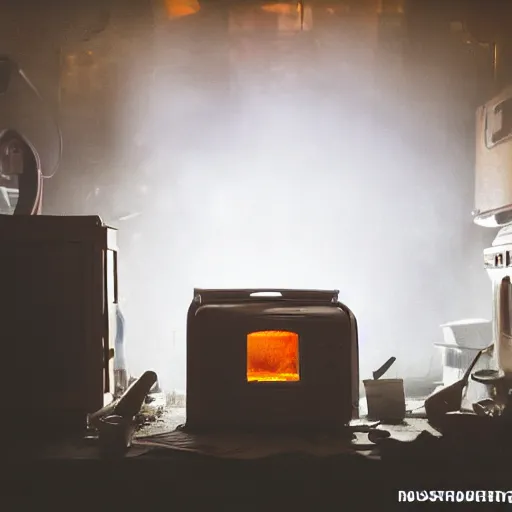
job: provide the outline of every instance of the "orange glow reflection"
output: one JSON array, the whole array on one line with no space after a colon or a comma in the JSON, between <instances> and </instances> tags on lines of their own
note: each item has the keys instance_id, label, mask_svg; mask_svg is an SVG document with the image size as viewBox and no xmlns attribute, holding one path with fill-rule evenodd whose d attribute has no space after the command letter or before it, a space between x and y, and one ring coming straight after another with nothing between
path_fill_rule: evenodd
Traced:
<instances>
[{"instance_id":1,"label":"orange glow reflection","mask_svg":"<svg viewBox=\"0 0 512 512\"><path fill-rule=\"evenodd\" d=\"M300 13L301 8L299 3L296 4L292 3L278 3L276 4L270 4L264 5L260 8L265 12L283 15L288 15L296 13Z\"/></svg>"},{"instance_id":2,"label":"orange glow reflection","mask_svg":"<svg viewBox=\"0 0 512 512\"><path fill-rule=\"evenodd\" d=\"M198 0L165 0L165 4L167 12L167 14L170 19L174 19L195 14L200 11L200 5Z\"/></svg>"},{"instance_id":3,"label":"orange glow reflection","mask_svg":"<svg viewBox=\"0 0 512 512\"><path fill-rule=\"evenodd\" d=\"M249 382L254 381L278 382L289 381L299 381L299 339L298 334L292 332L282 331L261 331L248 334L247 339L247 379Z\"/></svg>"}]
</instances>

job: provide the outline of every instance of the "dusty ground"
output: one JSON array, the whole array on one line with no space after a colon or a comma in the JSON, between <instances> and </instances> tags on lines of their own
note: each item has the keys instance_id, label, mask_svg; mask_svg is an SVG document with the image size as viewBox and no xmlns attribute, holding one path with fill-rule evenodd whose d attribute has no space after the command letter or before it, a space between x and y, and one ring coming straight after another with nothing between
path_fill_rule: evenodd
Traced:
<instances>
[{"instance_id":1,"label":"dusty ground","mask_svg":"<svg viewBox=\"0 0 512 512\"><path fill-rule=\"evenodd\" d=\"M145 426L137 432L136 437L143 437L170 432L174 430L180 425L184 424L186 420L186 409L183 407L168 407L161 416L151 423ZM423 405L424 399L418 400L407 400L407 404L408 416L406 422L406 426L400 427L395 427L393 431L402 431L406 432L411 430L417 433L414 426L418 423L418 431L425 429L425 422L416 420L417 416L421 417L424 413L421 407ZM364 417L366 413L366 401L363 397L360 402L360 409L361 417ZM399 434L397 438L402 438Z\"/></svg>"},{"instance_id":2,"label":"dusty ground","mask_svg":"<svg viewBox=\"0 0 512 512\"><path fill-rule=\"evenodd\" d=\"M137 432L136 437L144 437L173 431L180 425L185 423L186 417L186 408L181 408L171 407L166 409L162 415L153 422L145 426Z\"/></svg>"}]
</instances>

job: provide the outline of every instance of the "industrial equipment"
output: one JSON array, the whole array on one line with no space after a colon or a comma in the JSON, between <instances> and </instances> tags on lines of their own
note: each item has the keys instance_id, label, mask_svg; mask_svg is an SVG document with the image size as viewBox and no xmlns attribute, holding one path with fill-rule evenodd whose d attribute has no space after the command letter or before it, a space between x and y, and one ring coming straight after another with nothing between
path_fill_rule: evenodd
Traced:
<instances>
[{"instance_id":1,"label":"industrial equipment","mask_svg":"<svg viewBox=\"0 0 512 512\"><path fill-rule=\"evenodd\" d=\"M31 215L41 214L43 195L43 179L53 177L58 167L62 153L62 137L59 125L55 122L59 140L59 152L57 164L50 176L44 176L42 172L41 160L38 151L24 135L8 127L3 127L0 120L0 214ZM27 87L44 103L38 91L21 68L7 56L0 56L0 97L6 94L12 84L13 75L19 75Z\"/></svg>"}]
</instances>

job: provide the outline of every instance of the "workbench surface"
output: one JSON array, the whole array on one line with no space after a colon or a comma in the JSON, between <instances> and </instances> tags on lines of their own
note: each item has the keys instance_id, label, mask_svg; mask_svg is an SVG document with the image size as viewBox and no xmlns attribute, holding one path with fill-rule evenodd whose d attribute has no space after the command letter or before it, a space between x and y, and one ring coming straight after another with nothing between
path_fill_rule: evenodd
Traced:
<instances>
[{"instance_id":1,"label":"workbench surface","mask_svg":"<svg viewBox=\"0 0 512 512\"><path fill-rule=\"evenodd\" d=\"M362 506L377 506L386 503L397 503L399 491L430 489L496 489L507 490L512 487L512 473L508 463L473 458L469 452L456 457L409 450L415 443L396 442L404 449L396 457L394 450L388 450L389 457L380 457L378 451L349 451L330 456L317 457L304 454L284 454L253 460L214 457L165 449L156 449L118 460L101 460L98 456L76 457L63 453L36 457L27 452L11 459L7 481L8 497L25 493L28 485L32 496L38 496L38 500L54 499L56 493L61 496L99 496L116 490L122 493L118 500L132 504L148 493L152 500L158 495L172 497L171 504L198 504L197 510L204 510L204 499L208 498L212 504L222 503L225 511L227 503L245 511L249 498L255 509L263 506L265 510L281 510L284 505L305 510L313 510L307 503L308 498L314 499L315 508L321 500L330 503L343 497ZM403 426L385 426L396 440L410 441L429 428L424 419L408 419ZM269 495L275 500L269 504ZM260 499L264 502L257 507Z\"/></svg>"}]
</instances>

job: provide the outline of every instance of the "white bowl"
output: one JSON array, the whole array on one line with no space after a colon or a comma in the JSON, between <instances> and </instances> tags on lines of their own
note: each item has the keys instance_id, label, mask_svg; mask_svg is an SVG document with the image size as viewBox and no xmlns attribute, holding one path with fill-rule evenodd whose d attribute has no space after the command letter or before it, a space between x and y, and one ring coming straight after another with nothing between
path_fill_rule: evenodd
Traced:
<instances>
[{"instance_id":1,"label":"white bowl","mask_svg":"<svg viewBox=\"0 0 512 512\"><path fill-rule=\"evenodd\" d=\"M441 325L445 344L451 345L455 345L466 348L478 349L482 349L492 344L493 340L492 326L492 322L484 319L466 319Z\"/></svg>"}]
</instances>

